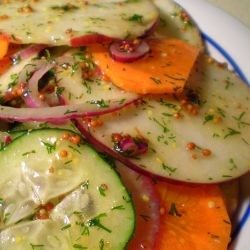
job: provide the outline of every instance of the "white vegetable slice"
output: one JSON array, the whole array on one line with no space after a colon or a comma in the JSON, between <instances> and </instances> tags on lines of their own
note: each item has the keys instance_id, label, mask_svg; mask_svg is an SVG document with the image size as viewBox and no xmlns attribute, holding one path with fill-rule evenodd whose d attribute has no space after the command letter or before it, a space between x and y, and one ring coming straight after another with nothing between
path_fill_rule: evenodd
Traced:
<instances>
[{"instance_id":1,"label":"white vegetable slice","mask_svg":"<svg viewBox=\"0 0 250 250\"><path fill-rule=\"evenodd\" d=\"M160 14L160 22L156 30L155 35L159 37L163 37L178 38L190 44L199 48L203 48L204 46L198 27L185 10L180 6L171 0L153 0L153 2L159 10Z\"/></svg>"},{"instance_id":2,"label":"white vegetable slice","mask_svg":"<svg viewBox=\"0 0 250 250\"><path fill-rule=\"evenodd\" d=\"M0 32L8 34L12 40L26 44L35 43L40 43L56 45L67 45L71 44L72 39L92 35L100 34L110 38L123 39L130 37L137 37L143 35L148 28L153 24L158 17L158 11L150 0L139 0L135 1L119 0L74 1L62 0L59 2L55 2L48 0L33 1L28 3L17 0L13 0L5 3L1 2L0 7L0 16L6 16L5 20L1 20L1 25Z\"/></svg>"},{"instance_id":3,"label":"white vegetable slice","mask_svg":"<svg viewBox=\"0 0 250 250\"><path fill-rule=\"evenodd\" d=\"M13 65L6 71L0 75L0 94L3 94L17 84L19 76L19 74L23 69L26 65L31 64L33 59L38 56L38 53L46 46L40 45L36 45L34 46L30 46L20 51L14 55L13 56Z\"/></svg>"},{"instance_id":4,"label":"white vegetable slice","mask_svg":"<svg viewBox=\"0 0 250 250\"><path fill-rule=\"evenodd\" d=\"M32 188L25 180L20 169L11 168L3 167L2 170L2 175L6 177L0 179L0 212L0 229L5 228L11 225L16 223L20 220L29 216L33 214L37 206L39 206L40 202L37 196L33 193Z\"/></svg>"},{"instance_id":5,"label":"white vegetable slice","mask_svg":"<svg viewBox=\"0 0 250 250\"><path fill-rule=\"evenodd\" d=\"M250 147L250 117L249 106L250 100L249 87L240 80L236 75L215 63L211 63L211 59L202 57L182 96L149 96L144 98L141 105L126 108L113 115L101 116L104 126L93 128L89 127L85 130L78 126L89 141L114 155L125 164L144 173L155 175L162 179L172 179L186 182L207 183L223 182L237 177L249 171L250 167L250 157L249 153ZM127 134L138 137L142 136L148 140L149 150L146 154L132 158L126 158L118 153L114 154L112 138L113 133ZM195 102L200 102L197 106Z\"/></svg>"},{"instance_id":6,"label":"white vegetable slice","mask_svg":"<svg viewBox=\"0 0 250 250\"><path fill-rule=\"evenodd\" d=\"M76 48L75 49L71 49L61 57L60 56L57 60L56 78L58 79L57 86L58 84L58 90L67 104L73 104L90 103L96 100L116 100L117 105L132 101L138 98L137 94L131 92L127 92L115 86L110 80L104 79L100 69L95 65L91 57L87 54L85 50Z\"/></svg>"},{"instance_id":7,"label":"white vegetable slice","mask_svg":"<svg viewBox=\"0 0 250 250\"><path fill-rule=\"evenodd\" d=\"M67 232L62 230L56 223L51 220L34 220L36 221L23 222L7 229L3 230L0 234L0 242L2 250L20 250L37 249L56 250L60 249L61 250L67 250L71 249L71 242L69 236Z\"/></svg>"}]
</instances>

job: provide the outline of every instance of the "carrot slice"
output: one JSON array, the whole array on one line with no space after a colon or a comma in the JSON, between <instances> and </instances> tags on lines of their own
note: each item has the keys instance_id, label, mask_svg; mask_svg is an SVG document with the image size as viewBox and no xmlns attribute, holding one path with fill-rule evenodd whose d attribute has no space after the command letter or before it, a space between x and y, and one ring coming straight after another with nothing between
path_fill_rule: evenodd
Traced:
<instances>
[{"instance_id":1,"label":"carrot slice","mask_svg":"<svg viewBox=\"0 0 250 250\"><path fill-rule=\"evenodd\" d=\"M0 75L2 74L11 67L12 63L12 60L8 57L4 57L4 58L0 60Z\"/></svg>"},{"instance_id":2,"label":"carrot slice","mask_svg":"<svg viewBox=\"0 0 250 250\"><path fill-rule=\"evenodd\" d=\"M156 246L154 250L181 250L185 249L200 250L226 250L230 239L231 225L227 212L221 190L218 185L208 186L179 186L166 183L159 183L155 185L155 187L161 201L161 223L160 230L157 237Z\"/></svg>"},{"instance_id":3,"label":"carrot slice","mask_svg":"<svg viewBox=\"0 0 250 250\"><path fill-rule=\"evenodd\" d=\"M7 53L9 44L8 40L4 39L0 39L0 59L2 59Z\"/></svg>"},{"instance_id":4,"label":"carrot slice","mask_svg":"<svg viewBox=\"0 0 250 250\"><path fill-rule=\"evenodd\" d=\"M8 43L8 51L7 49L6 53L2 59L0 56L0 75L4 73L6 71L12 66L13 62L11 58L11 56L12 56L21 49L22 49L22 45L10 43L9 45ZM1 42L3 40L0 40L0 44Z\"/></svg>"},{"instance_id":5,"label":"carrot slice","mask_svg":"<svg viewBox=\"0 0 250 250\"><path fill-rule=\"evenodd\" d=\"M176 93L181 92L199 53L199 49L192 46L180 40L174 39L153 39L148 41L151 51L141 59L130 63L126 63L118 62L112 59L106 47L100 44L89 45L89 50L92 54L95 62L99 65L101 69L110 79L115 84L124 90L131 91L141 94L145 94L150 93L154 94L165 93Z\"/></svg>"}]
</instances>

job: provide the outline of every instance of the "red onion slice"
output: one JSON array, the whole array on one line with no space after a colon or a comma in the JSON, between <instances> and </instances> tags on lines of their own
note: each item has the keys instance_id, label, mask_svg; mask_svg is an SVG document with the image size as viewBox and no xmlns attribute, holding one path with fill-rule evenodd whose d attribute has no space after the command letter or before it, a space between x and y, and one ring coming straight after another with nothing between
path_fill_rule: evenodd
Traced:
<instances>
[{"instance_id":1,"label":"red onion slice","mask_svg":"<svg viewBox=\"0 0 250 250\"><path fill-rule=\"evenodd\" d=\"M9 133L1 131L0 132L0 143L3 144L0 148L4 145L6 145L12 141L10 140L12 140L10 135L9 134Z\"/></svg>"},{"instance_id":2,"label":"red onion slice","mask_svg":"<svg viewBox=\"0 0 250 250\"><path fill-rule=\"evenodd\" d=\"M128 41L114 42L110 45L109 50L111 57L115 60L121 62L132 62L137 60L141 58L150 51L150 48L146 41L143 40L138 43L139 44L132 42Z\"/></svg>"},{"instance_id":3,"label":"red onion slice","mask_svg":"<svg viewBox=\"0 0 250 250\"><path fill-rule=\"evenodd\" d=\"M28 80L28 84L26 93L24 96L24 100L27 106L32 108L47 107L48 107L48 104L45 102L40 100L39 97L40 94L38 90L38 83L41 78L50 70L55 67L55 64L54 63L44 62L33 74L31 78ZM19 79L19 82L22 82L21 76ZM28 70L25 67L24 71ZM20 75L23 76L23 74Z\"/></svg>"},{"instance_id":4,"label":"red onion slice","mask_svg":"<svg viewBox=\"0 0 250 250\"><path fill-rule=\"evenodd\" d=\"M112 157L136 172L149 177L153 178L157 177L157 179L165 181L165 178L162 178L150 172L145 169L140 167L136 164L132 162L129 158L123 156L109 147L99 140L89 132L87 127L85 127L81 121L77 119L71 119L72 122L77 128L87 141L97 149L97 150L102 151L106 153Z\"/></svg>"},{"instance_id":5,"label":"red onion slice","mask_svg":"<svg viewBox=\"0 0 250 250\"><path fill-rule=\"evenodd\" d=\"M48 45L39 44L37 45L31 45L19 51L10 57L14 65L15 64L20 60L24 60L30 57L34 57L38 55L40 51L46 48L47 46Z\"/></svg>"},{"instance_id":6,"label":"red onion slice","mask_svg":"<svg viewBox=\"0 0 250 250\"><path fill-rule=\"evenodd\" d=\"M81 118L81 117L101 115L114 112L119 110L123 108L136 102L139 98L135 99L132 93L130 99L128 93L128 98L125 102L124 99L121 105L121 100L94 100L91 102L79 104L75 104L59 106L48 107L30 108L16 108L5 106L0 106L0 119L12 121L25 122L35 121L46 122L56 122L69 119Z\"/></svg>"},{"instance_id":7,"label":"red onion slice","mask_svg":"<svg viewBox=\"0 0 250 250\"><path fill-rule=\"evenodd\" d=\"M131 194L135 206L136 216L136 227L135 232L133 237L129 243L126 247L127 250L154 249L155 240L160 226L160 203L158 198L155 192L152 182L148 177L141 175L136 172L117 162L116 165L116 169L119 173L122 180Z\"/></svg>"},{"instance_id":8,"label":"red onion slice","mask_svg":"<svg viewBox=\"0 0 250 250\"><path fill-rule=\"evenodd\" d=\"M154 33L154 32L157 28L160 23L160 17L158 17L155 21L145 32L141 37L140 35L140 38L144 38L148 37Z\"/></svg>"}]
</instances>

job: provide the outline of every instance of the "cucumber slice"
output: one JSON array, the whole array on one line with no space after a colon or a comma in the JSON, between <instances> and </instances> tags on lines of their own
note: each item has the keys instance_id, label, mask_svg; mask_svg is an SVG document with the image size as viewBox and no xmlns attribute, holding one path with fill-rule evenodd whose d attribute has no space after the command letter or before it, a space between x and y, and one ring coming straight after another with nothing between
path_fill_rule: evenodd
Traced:
<instances>
[{"instance_id":1,"label":"cucumber slice","mask_svg":"<svg viewBox=\"0 0 250 250\"><path fill-rule=\"evenodd\" d=\"M206 57L201 57L197 66L182 96L172 96L166 95L144 97L141 105L131 106L119 111L115 115L111 114L100 117L104 125L100 127L91 128L84 124L85 128L81 131L89 141L132 168L144 173L156 176L161 179L168 179L196 183L214 183L226 181L240 176L249 171L250 155L250 117L249 106L250 102L249 87L237 76ZM114 132L123 135L128 134L133 137L144 137L148 142L149 151L145 154L129 158L123 155L116 149L112 139ZM193 142L195 147L188 150L187 146L192 145ZM195 102L199 102L197 111Z\"/></svg>"},{"instance_id":2,"label":"cucumber slice","mask_svg":"<svg viewBox=\"0 0 250 250\"><path fill-rule=\"evenodd\" d=\"M24 230L27 216L33 215L38 207L50 201L58 203L51 213L50 217L57 226L59 237L62 231L67 231L71 244L71 249L76 245L83 246L89 249L99 249L99 244L110 245L109 249L124 249L134 231L135 219L133 204L131 198L116 172L89 146L83 143L75 145L68 139L63 139L63 134L67 133L71 138L77 134L69 130L48 128L35 130L19 136L0 151L0 163L1 167L0 188L1 205L0 216L0 229L4 229L0 234L0 239L4 238L6 234L14 236L14 241L5 241L11 246L16 242L16 249L28 249L18 245L18 230ZM37 229L31 230L30 234L36 239L36 231L45 226L38 223L33 226ZM66 196L62 201L58 200L62 195ZM87 235L82 235L83 229L87 231ZM17 229L13 224L20 222ZM64 156L60 152L68 152ZM44 242L38 244L48 244ZM60 249L58 248L51 248L47 249Z\"/></svg>"},{"instance_id":3,"label":"cucumber slice","mask_svg":"<svg viewBox=\"0 0 250 250\"><path fill-rule=\"evenodd\" d=\"M48 250L67 250L72 249L72 245L68 233L60 229L60 227L54 222L50 220L38 220L34 221L30 221L19 224L4 230L0 234L1 249L6 250L29 250L35 249L35 250L39 249Z\"/></svg>"}]
</instances>

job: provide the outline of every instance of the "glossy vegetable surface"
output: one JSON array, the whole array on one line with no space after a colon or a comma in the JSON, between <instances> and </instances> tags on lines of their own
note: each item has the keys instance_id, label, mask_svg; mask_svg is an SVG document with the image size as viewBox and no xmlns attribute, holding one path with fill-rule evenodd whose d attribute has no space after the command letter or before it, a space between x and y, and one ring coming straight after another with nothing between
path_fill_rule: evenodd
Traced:
<instances>
[{"instance_id":1,"label":"glossy vegetable surface","mask_svg":"<svg viewBox=\"0 0 250 250\"><path fill-rule=\"evenodd\" d=\"M198 49L187 44L179 40L169 39L153 39L147 41L150 47L150 52L140 59L129 63L118 62L111 57L107 48L99 44L95 45L89 46L89 50L93 56L95 62L101 69L112 81L115 84L119 87L127 91L130 91L141 94L177 93L181 93L199 53Z\"/></svg>"},{"instance_id":2,"label":"glossy vegetable surface","mask_svg":"<svg viewBox=\"0 0 250 250\"><path fill-rule=\"evenodd\" d=\"M161 227L156 242L155 250L161 250L170 249L177 250L188 249L197 250L201 249L208 250L214 249L219 250L223 250L227 249L231 228L230 220L228 216L221 190L218 186L185 186L177 185L177 186L165 183L158 183L154 186L161 200Z\"/></svg>"}]
</instances>

